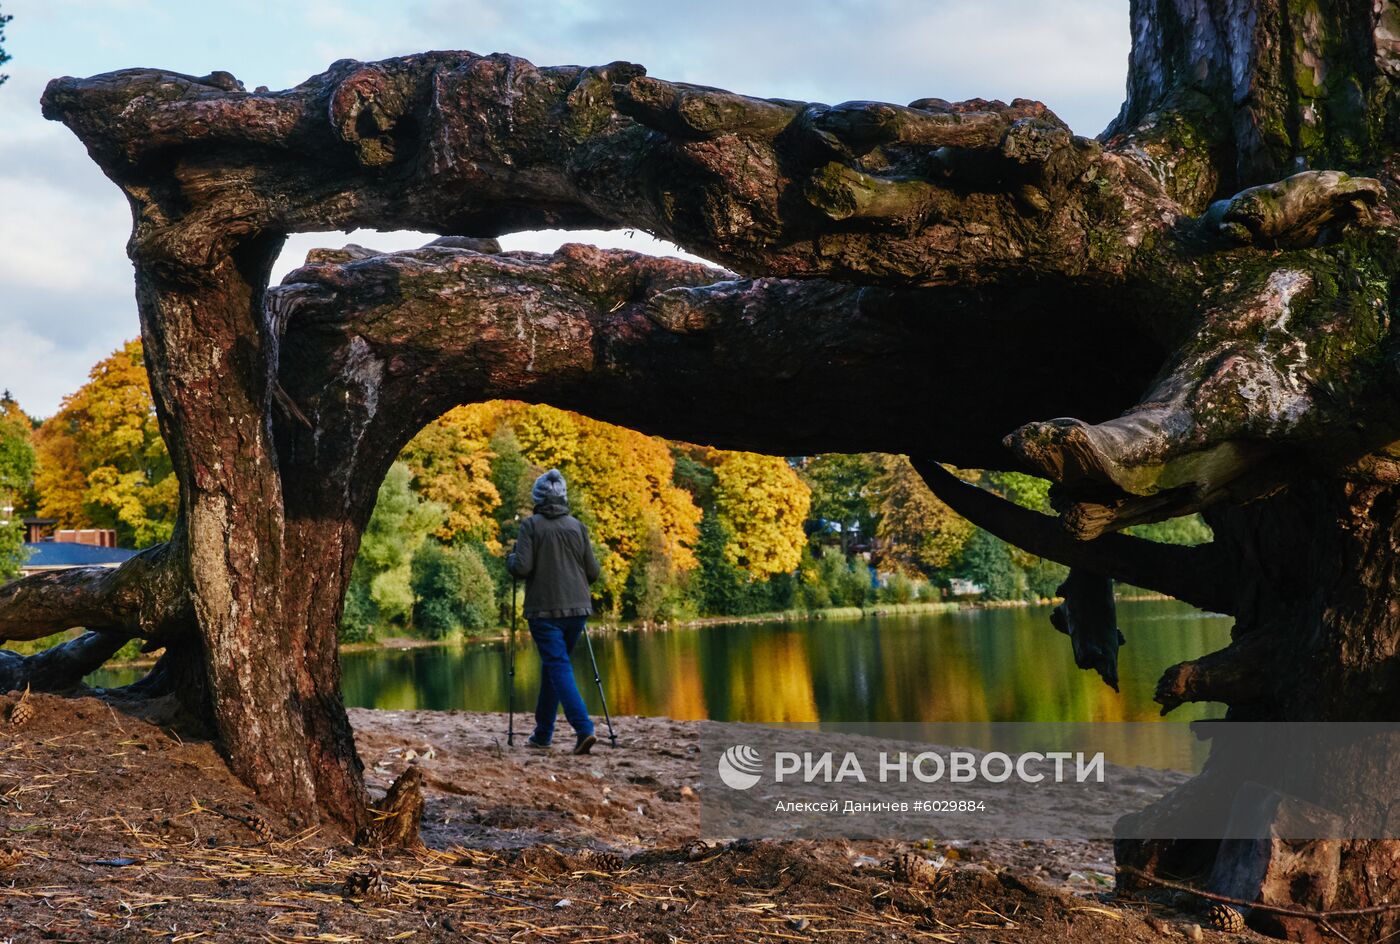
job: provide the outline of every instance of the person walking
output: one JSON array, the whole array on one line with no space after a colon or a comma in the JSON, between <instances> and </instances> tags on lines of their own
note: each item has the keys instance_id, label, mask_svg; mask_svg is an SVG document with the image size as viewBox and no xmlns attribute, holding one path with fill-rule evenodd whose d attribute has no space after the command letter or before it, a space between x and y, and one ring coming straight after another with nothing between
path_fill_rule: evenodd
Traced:
<instances>
[{"instance_id":1,"label":"person walking","mask_svg":"<svg viewBox=\"0 0 1400 944\"><path fill-rule=\"evenodd\" d=\"M577 737L573 754L587 754L596 742L594 727L573 676L570 655L592 613L590 585L597 580L601 572L585 525L569 514L566 479L553 468L536 479L532 489L534 514L522 522L514 550L507 556L507 566L512 576L527 581L523 613L540 656L542 668L536 711L536 727L526 744L537 749L547 749L551 744L556 717L560 704Z\"/></svg>"}]
</instances>

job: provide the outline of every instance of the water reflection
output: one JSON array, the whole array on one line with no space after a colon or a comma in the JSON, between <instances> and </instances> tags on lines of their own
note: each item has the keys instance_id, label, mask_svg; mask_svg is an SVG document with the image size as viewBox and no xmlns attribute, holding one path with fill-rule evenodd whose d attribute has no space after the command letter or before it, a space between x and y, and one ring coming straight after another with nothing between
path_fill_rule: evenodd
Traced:
<instances>
[{"instance_id":1,"label":"water reflection","mask_svg":"<svg viewBox=\"0 0 1400 944\"><path fill-rule=\"evenodd\" d=\"M610 708L617 713L738 721L1148 721L1159 717L1151 695L1163 668L1225 646L1231 623L1168 600L1120 604L1120 624L1128 640L1120 654L1121 696L1073 663L1068 640L1050 627L1046 607L972 610L930 615L599 634L593 636ZM506 709L503 644L478 643L455 647L355 652L343 656L343 691L348 705L393 709ZM520 650L517 665L517 708L533 707L539 662L528 645ZM583 647L574 658L590 711L601 711ZM1220 715L1221 706L1187 705L1172 714L1173 721ZM133 673L103 672L92 683L112 685L132 680Z\"/></svg>"}]
</instances>

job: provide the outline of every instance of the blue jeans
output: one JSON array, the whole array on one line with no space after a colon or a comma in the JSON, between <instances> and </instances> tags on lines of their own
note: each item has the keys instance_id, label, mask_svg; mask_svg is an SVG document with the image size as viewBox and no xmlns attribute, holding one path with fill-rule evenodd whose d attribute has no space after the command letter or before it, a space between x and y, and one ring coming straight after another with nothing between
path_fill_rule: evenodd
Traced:
<instances>
[{"instance_id":1,"label":"blue jeans","mask_svg":"<svg viewBox=\"0 0 1400 944\"><path fill-rule=\"evenodd\" d=\"M585 627L586 617L579 617L533 618L528 620L529 628L541 658L541 680L536 712L536 727L533 738L537 743L549 744L552 739L556 716L561 703L566 717L580 738L594 733L594 727L575 681L570 655Z\"/></svg>"}]
</instances>

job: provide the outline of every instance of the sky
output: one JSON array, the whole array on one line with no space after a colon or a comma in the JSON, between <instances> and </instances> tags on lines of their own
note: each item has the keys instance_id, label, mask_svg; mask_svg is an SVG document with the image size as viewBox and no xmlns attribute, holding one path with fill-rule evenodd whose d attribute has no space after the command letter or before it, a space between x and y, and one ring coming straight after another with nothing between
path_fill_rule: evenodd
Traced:
<instances>
[{"instance_id":1,"label":"sky","mask_svg":"<svg viewBox=\"0 0 1400 944\"><path fill-rule=\"evenodd\" d=\"M292 87L341 58L372 60L437 48L513 53L541 65L640 62L659 78L717 86L748 94L833 103L861 99L906 103L918 98L1034 98L1045 102L1079 134L1097 135L1116 113L1124 93L1129 45L1128 0L546 0L248 0L235 4L207 4L192 0L0 0L0 11L15 17L6 29L9 81L0 87L0 381L33 416L50 416L85 379L93 364L139 333L130 264L124 252L131 222L125 201L64 126L42 119L38 101L48 79L64 75L86 76L127 67L158 67L196 75L224 69L252 87ZM548 251L569 240L675 255L678 249L643 234L556 231L514 234L502 239L505 248ZM274 281L300 263L308 247L356 242L386 250L417 247L433 237L421 234L356 232L294 235L274 270Z\"/></svg>"}]
</instances>

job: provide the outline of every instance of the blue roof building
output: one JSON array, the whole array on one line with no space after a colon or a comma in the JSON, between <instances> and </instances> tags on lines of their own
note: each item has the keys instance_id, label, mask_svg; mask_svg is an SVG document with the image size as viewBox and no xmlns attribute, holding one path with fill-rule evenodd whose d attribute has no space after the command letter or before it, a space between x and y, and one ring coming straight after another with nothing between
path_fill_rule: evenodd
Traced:
<instances>
[{"instance_id":1,"label":"blue roof building","mask_svg":"<svg viewBox=\"0 0 1400 944\"><path fill-rule=\"evenodd\" d=\"M114 547L103 547L67 542L43 541L23 544L28 556L21 566L21 572L25 574L64 569L93 566L115 568L138 553L134 550Z\"/></svg>"}]
</instances>

